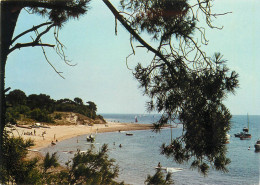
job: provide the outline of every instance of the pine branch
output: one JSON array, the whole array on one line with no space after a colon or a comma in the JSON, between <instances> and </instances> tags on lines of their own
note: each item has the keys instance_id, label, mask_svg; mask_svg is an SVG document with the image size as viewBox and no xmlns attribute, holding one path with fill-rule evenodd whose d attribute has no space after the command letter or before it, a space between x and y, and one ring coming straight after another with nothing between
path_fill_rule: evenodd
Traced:
<instances>
[{"instance_id":1,"label":"pine branch","mask_svg":"<svg viewBox=\"0 0 260 185\"><path fill-rule=\"evenodd\" d=\"M130 27L124 18L114 7L110 2L109 0L103 0L103 1L111 11L114 15L121 23L127 30L130 34L132 34L135 38L136 39L145 47L150 51L152 52L162 60L169 66L171 66L170 65L169 61L165 58L161 52L157 50L152 47L145 41L133 30L131 26Z\"/></svg>"},{"instance_id":2,"label":"pine branch","mask_svg":"<svg viewBox=\"0 0 260 185\"><path fill-rule=\"evenodd\" d=\"M39 8L56 9L62 9L68 11L75 11L75 12L79 11L79 13L83 13L85 12L84 8L86 7L84 6L80 7L79 3L72 6L69 6L65 3L54 3L50 1L45 1L47 2L36 0L30 0L22 1L24 0L19 1L15 0L9 0L7 1L1 1L2 4L7 4L12 6L18 7L21 9L26 7L33 8ZM88 2L87 0L83 2Z\"/></svg>"},{"instance_id":3,"label":"pine branch","mask_svg":"<svg viewBox=\"0 0 260 185\"><path fill-rule=\"evenodd\" d=\"M51 22L48 22L41 24L37 26L33 26L32 28L25 31L15 37L11 42L12 45L17 39L18 39L24 35L30 32L34 31L43 26L48 25L53 23Z\"/></svg>"},{"instance_id":4,"label":"pine branch","mask_svg":"<svg viewBox=\"0 0 260 185\"><path fill-rule=\"evenodd\" d=\"M56 45L46 44L45 44L37 42L33 41L35 42L23 43L18 43L12 48L8 51L8 55L9 54L15 50L15 49L19 49L24 47L28 47L43 46L49 47L53 47Z\"/></svg>"},{"instance_id":5,"label":"pine branch","mask_svg":"<svg viewBox=\"0 0 260 185\"><path fill-rule=\"evenodd\" d=\"M53 47L56 45L48 44L41 43L39 42L42 36L48 32L54 25L55 27L55 24L53 24L49 26L45 29L47 30L45 30L38 35L37 35L36 39L32 42L26 43L17 43L15 46L10 49L9 48L8 54L9 54L15 50L15 49L19 49L23 47L31 47L40 46ZM37 29L34 29L34 31L37 31Z\"/></svg>"},{"instance_id":6,"label":"pine branch","mask_svg":"<svg viewBox=\"0 0 260 185\"><path fill-rule=\"evenodd\" d=\"M56 4L52 3L52 4L48 2L47 3L43 2L35 1L25 1L24 4L27 7L37 7L51 9L62 9L68 11L80 11L81 14L83 10L84 9L79 10L79 5L69 6L65 4L61 3L54 3Z\"/></svg>"}]
</instances>

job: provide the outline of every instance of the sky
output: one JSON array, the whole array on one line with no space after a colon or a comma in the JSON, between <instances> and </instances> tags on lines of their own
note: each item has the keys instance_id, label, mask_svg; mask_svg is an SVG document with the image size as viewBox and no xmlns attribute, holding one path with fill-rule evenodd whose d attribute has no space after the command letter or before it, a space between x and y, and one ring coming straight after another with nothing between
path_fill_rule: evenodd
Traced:
<instances>
[{"instance_id":1,"label":"sky","mask_svg":"<svg viewBox=\"0 0 260 185\"><path fill-rule=\"evenodd\" d=\"M12 90L16 89L20 89L28 95L41 93L50 95L54 99L59 99L80 97L84 102L91 101L95 102L98 109L98 113L123 113L142 114L146 113L145 102L150 99L143 95L143 90L139 88L139 84L134 78L131 71L138 62L142 62L146 63L150 61L152 55L142 48L136 49L136 55L129 58L126 66L126 57L133 52L129 43L130 34L118 23L117 29L117 35L115 35L115 20L112 14L104 4L99 0L91 1L89 12L77 20L71 20L64 25L59 33L59 38L66 47L66 55L72 64L78 64L73 67L66 65L57 55L53 49L49 48L45 49L49 59L58 71L61 71L65 79L62 79L51 67L46 61L40 47L28 48L24 48L15 51L9 55L6 67L6 87L11 87ZM225 105L229 108L230 112L235 115L260 115L260 76L259 72L260 66L260 37L259 33L260 27L259 16L260 1L256 0L219 0L214 2L213 11L220 13L227 12L231 13L213 20L213 24L219 26L224 26L222 30L206 28L206 34L209 44L205 49L208 54L212 55L216 52L220 52L227 61L227 66L239 74L240 87L236 91L235 95L230 94L225 101ZM29 14L23 10L18 19L14 36L24 31L45 21L42 17ZM55 43L52 32L41 39L46 43ZM35 35L29 35L22 38L17 42L31 42L30 37ZM153 41L147 40L151 45Z\"/></svg>"}]
</instances>

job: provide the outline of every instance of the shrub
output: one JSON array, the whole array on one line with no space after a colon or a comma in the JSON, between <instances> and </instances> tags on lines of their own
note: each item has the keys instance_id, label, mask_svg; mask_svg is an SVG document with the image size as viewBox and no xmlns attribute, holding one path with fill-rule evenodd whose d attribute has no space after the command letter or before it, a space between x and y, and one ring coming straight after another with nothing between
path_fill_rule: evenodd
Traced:
<instances>
[{"instance_id":1,"label":"shrub","mask_svg":"<svg viewBox=\"0 0 260 185\"><path fill-rule=\"evenodd\" d=\"M47 111L45 109L41 110L39 108L35 108L37 109L33 109L32 111L29 112L30 119L31 118L41 122L53 122L53 119L49 116Z\"/></svg>"}]
</instances>

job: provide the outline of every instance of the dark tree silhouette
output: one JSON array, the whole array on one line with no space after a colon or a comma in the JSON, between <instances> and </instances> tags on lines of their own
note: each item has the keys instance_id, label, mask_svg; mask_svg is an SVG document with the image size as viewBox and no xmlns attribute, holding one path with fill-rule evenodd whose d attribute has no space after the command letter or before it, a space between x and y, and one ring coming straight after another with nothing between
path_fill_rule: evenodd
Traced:
<instances>
[{"instance_id":1,"label":"dark tree silhouette","mask_svg":"<svg viewBox=\"0 0 260 185\"><path fill-rule=\"evenodd\" d=\"M76 104L83 105L83 102L81 98L76 97L75 99L74 97L74 101Z\"/></svg>"},{"instance_id":2,"label":"dark tree silhouette","mask_svg":"<svg viewBox=\"0 0 260 185\"><path fill-rule=\"evenodd\" d=\"M103 0L104 4L108 7L115 17L130 34L130 43L132 47L133 54L135 54L134 39L142 45L137 47L145 48L154 54L154 57L148 66L137 65L133 74L140 83L145 92L152 100L147 104L148 110L155 110L163 114L159 122L155 125L155 129L159 129L163 125L178 118L183 124L183 135L175 140L168 146L164 145L161 152L171 157L179 163L193 159L192 167L197 167L203 174L207 173L209 163L218 170L226 171L226 165L230 162L226 157L225 136L230 127L231 115L222 102L229 92L233 93L238 84L237 79L238 75L234 72L229 72L220 54L210 57L201 49L201 44L208 44L205 35L205 28L199 25L199 15L203 16L210 28L216 28L211 23L211 19L227 13L213 14L211 9L213 0L198 0L193 4L185 0L121 0L121 11L117 10L109 0ZM44 47L56 47L57 53L69 64L63 52L63 45L58 39L56 32L60 26L71 18L75 18L87 12L87 5L90 0L69 1L51 0L28 0L24 1L2 1L1 34L2 43L1 54L1 103L0 107L1 119L1 128L0 133L2 133L5 125L5 88L4 84L5 66L8 54L23 47L36 46L42 47L46 60L61 77L61 73L53 67L45 53ZM20 12L23 8L27 8L31 11L48 17L49 21L33 27L14 37L13 33ZM55 45L43 42L40 38L54 28L54 36L57 41ZM31 43L17 43L17 39L30 32L35 32L36 36ZM159 44L155 48L142 38L142 33L146 33ZM200 40L193 36L199 34ZM45 28L41 33L39 28Z\"/></svg>"},{"instance_id":3,"label":"dark tree silhouette","mask_svg":"<svg viewBox=\"0 0 260 185\"><path fill-rule=\"evenodd\" d=\"M27 98L25 93L22 91L17 89L11 92L6 96L6 100L12 105L25 105L26 103L26 98Z\"/></svg>"}]
</instances>

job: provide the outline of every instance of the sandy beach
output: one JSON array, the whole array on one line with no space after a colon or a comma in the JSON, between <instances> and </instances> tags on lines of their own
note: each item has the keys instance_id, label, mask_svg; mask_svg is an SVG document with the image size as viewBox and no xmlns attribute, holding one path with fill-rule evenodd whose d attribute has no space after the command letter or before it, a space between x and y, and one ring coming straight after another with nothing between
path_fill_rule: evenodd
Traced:
<instances>
[{"instance_id":1,"label":"sandy beach","mask_svg":"<svg viewBox=\"0 0 260 185\"><path fill-rule=\"evenodd\" d=\"M121 131L138 130L147 130L152 128L152 124L143 124L123 123L119 123L109 122L106 124L96 124L92 126L84 125L71 125L53 126L49 126L49 128L30 128L32 129L19 127L16 126L12 128L7 128L7 130L11 131L12 129L12 134L16 137L20 136L24 138L25 139L30 139L34 140L34 144L36 144L30 149L38 149L46 147L51 144L51 142L61 141L67 139L82 135L94 133L115 132Z\"/></svg>"}]
</instances>

